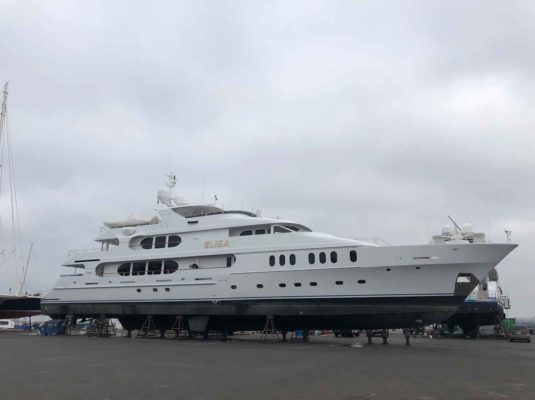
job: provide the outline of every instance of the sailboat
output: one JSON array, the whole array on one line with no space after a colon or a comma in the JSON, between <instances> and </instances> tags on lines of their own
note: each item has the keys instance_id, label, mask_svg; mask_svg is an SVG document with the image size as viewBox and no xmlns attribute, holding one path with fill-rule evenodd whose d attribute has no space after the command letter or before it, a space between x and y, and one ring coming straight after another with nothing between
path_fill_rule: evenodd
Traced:
<instances>
[{"instance_id":1,"label":"sailboat","mask_svg":"<svg viewBox=\"0 0 535 400\"><path fill-rule=\"evenodd\" d=\"M7 109L8 83L5 82L0 117L0 196L4 195L7 188L10 205L11 218L9 220L12 236L9 241L4 235L3 222L0 215L0 266L8 264L14 265L17 271L22 273L17 285L15 293L0 294L0 319L6 319L28 317L41 314L40 306L41 298L39 294L29 294L25 292L25 287L30 258L33 246L32 244L25 261L22 253L15 186L12 151L7 122Z\"/></svg>"}]
</instances>

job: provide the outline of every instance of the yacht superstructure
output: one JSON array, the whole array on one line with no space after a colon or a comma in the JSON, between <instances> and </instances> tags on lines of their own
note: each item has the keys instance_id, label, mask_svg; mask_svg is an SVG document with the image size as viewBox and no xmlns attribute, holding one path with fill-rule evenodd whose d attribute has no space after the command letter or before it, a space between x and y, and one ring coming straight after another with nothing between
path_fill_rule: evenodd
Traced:
<instances>
[{"instance_id":1,"label":"yacht superstructure","mask_svg":"<svg viewBox=\"0 0 535 400\"><path fill-rule=\"evenodd\" d=\"M53 288L42 300L43 313L56 317L117 317L126 329L138 329L148 316L152 316L157 326L168 330L176 316L183 316L191 330L260 330L269 315L276 319L278 329L399 328L440 321L448 318L479 283L516 245L483 243L485 239L469 230L456 232L445 230L430 245L384 246L312 231L302 224L287 220L264 218L246 211L226 211L216 205L188 204L161 190L158 197L164 204L154 217L135 216L123 221L105 222L106 229L95 239L102 247L94 250L71 251L64 265L74 269L74 273L61 276Z\"/></svg>"}]
</instances>

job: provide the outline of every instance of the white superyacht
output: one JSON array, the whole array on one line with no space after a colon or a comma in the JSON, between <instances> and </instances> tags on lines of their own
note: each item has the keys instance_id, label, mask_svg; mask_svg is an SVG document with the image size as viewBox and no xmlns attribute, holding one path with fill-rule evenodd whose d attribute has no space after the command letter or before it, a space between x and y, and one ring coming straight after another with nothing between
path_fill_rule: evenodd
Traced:
<instances>
[{"instance_id":1,"label":"white superyacht","mask_svg":"<svg viewBox=\"0 0 535 400\"><path fill-rule=\"evenodd\" d=\"M287 220L264 218L246 211L227 211L215 205L186 203L163 189L157 196L161 206L154 217L133 216L124 221L104 222L105 227L96 239L101 248L94 250L71 251L64 265L75 270L61 277L41 302L43 313L59 318L70 317L118 318L127 330L139 329L150 315L158 329L169 329L180 315L192 331L261 330L268 317L276 321L277 329L362 329L414 327L447 319L486 275L517 245L486 243L484 234L474 233L469 225L453 230L446 228L427 245L383 246L312 231L302 224Z\"/></svg>"}]
</instances>

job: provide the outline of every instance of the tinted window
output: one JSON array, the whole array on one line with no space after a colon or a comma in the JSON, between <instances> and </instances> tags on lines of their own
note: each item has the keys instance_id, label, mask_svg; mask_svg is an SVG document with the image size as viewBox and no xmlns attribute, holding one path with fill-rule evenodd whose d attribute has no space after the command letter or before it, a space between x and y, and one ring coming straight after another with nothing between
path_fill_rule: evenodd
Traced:
<instances>
[{"instance_id":1,"label":"tinted window","mask_svg":"<svg viewBox=\"0 0 535 400\"><path fill-rule=\"evenodd\" d=\"M170 235L168 239L168 247L174 247L178 246L181 242L181 238L179 236L175 235Z\"/></svg>"},{"instance_id":2,"label":"tinted window","mask_svg":"<svg viewBox=\"0 0 535 400\"><path fill-rule=\"evenodd\" d=\"M319 257L320 263L324 264L326 261L326 254L323 252L322 251L319 255Z\"/></svg>"},{"instance_id":3,"label":"tinted window","mask_svg":"<svg viewBox=\"0 0 535 400\"><path fill-rule=\"evenodd\" d=\"M336 285L343 285L343 281L336 281Z\"/></svg>"},{"instance_id":4,"label":"tinted window","mask_svg":"<svg viewBox=\"0 0 535 400\"><path fill-rule=\"evenodd\" d=\"M310 286L317 286L317 282L310 282Z\"/></svg>"},{"instance_id":5,"label":"tinted window","mask_svg":"<svg viewBox=\"0 0 535 400\"><path fill-rule=\"evenodd\" d=\"M250 230L246 231L244 231L240 233L240 236L247 236L252 235L252 231Z\"/></svg>"},{"instance_id":6,"label":"tinted window","mask_svg":"<svg viewBox=\"0 0 535 400\"><path fill-rule=\"evenodd\" d=\"M336 263L337 261L337 253L333 251L333 252L330 253L330 257L331 263Z\"/></svg>"},{"instance_id":7,"label":"tinted window","mask_svg":"<svg viewBox=\"0 0 535 400\"><path fill-rule=\"evenodd\" d=\"M170 260L166 260L165 262L164 260L164 268L163 270L164 274L169 274L173 273L178 270L178 264L174 261Z\"/></svg>"},{"instance_id":8,"label":"tinted window","mask_svg":"<svg viewBox=\"0 0 535 400\"><path fill-rule=\"evenodd\" d=\"M271 255L269 258L269 264L270 266L274 266L276 261L275 260L275 256Z\"/></svg>"},{"instance_id":9,"label":"tinted window","mask_svg":"<svg viewBox=\"0 0 535 400\"><path fill-rule=\"evenodd\" d=\"M161 274L162 266L162 262L160 261L152 261L148 263L148 270L147 274L150 275L152 275Z\"/></svg>"},{"instance_id":10,"label":"tinted window","mask_svg":"<svg viewBox=\"0 0 535 400\"><path fill-rule=\"evenodd\" d=\"M151 236L150 238L146 238L141 241L141 247L144 249L151 249L152 247L153 239Z\"/></svg>"},{"instance_id":11,"label":"tinted window","mask_svg":"<svg viewBox=\"0 0 535 400\"><path fill-rule=\"evenodd\" d=\"M297 287L301 287L301 283L294 283L294 286Z\"/></svg>"},{"instance_id":12,"label":"tinted window","mask_svg":"<svg viewBox=\"0 0 535 400\"><path fill-rule=\"evenodd\" d=\"M263 288L263 284L257 284L256 287L259 288Z\"/></svg>"},{"instance_id":13,"label":"tinted window","mask_svg":"<svg viewBox=\"0 0 535 400\"><path fill-rule=\"evenodd\" d=\"M226 259L226 265L227 267L231 267L233 263L233 256L227 256Z\"/></svg>"},{"instance_id":14,"label":"tinted window","mask_svg":"<svg viewBox=\"0 0 535 400\"><path fill-rule=\"evenodd\" d=\"M361 284L365 284L366 282L366 280L358 280L358 283Z\"/></svg>"},{"instance_id":15,"label":"tinted window","mask_svg":"<svg viewBox=\"0 0 535 400\"><path fill-rule=\"evenodd\" d=\"M276 233L287 233L292 232L292 231L288 229L278 225L277 225L273 227L273 232Z\"/></svg>"},{"instance_id":16,"label":"tinted window","mask_svg":"<svg viewBox=\"0 0 535 400\"><path fill-rule=\"evenodd\" d=\"M355 250L351 250L350 253L350 261L352 262L356 262L357 260L357 252Z\"/></svg>"},{"instance_id":17,"label":"tinted window","mask_svg":"<svg viewBox=\"0 0 535 400\"><path fill-rule=\"evenodd\" d=\"M296 256L293 254L292 253L289 257L289 261L291 265L295 265L296 261Z\"/></svg>"},{"instance_id":18,"label":"tinted window","mask_svg":"<svg viewBox=\"0 0 535 400\"><path fill-rule=\"evenodd\" d=\"M122 276L129 276L130 274L130 268L131 264L129 263L124 263L126 264L121 264L118 269L118 274Z\"/></svg>"},{"instance_id":19,"label":"tinted window","mask_svg":"<svg viewBox=\"0 0 535 400\"><path fill-rule=\"evenodd\" d=\"M166 236L159 236L155 238L155 248L164 248L166 244Z\"/></svg>"},{"instance_id":20,"label":"tinted window","mask_svg":"<svg viewBox=\"0 0 535 400\"><path fill-rule=\"evenodd\" d=\"M146 263L144 262L134 262L133 264L132 275L145 275L145 271Z\"/></svg>"},{"instance_id":21,"label":"tinted window","mask_svg":"<svg viewBox=\"0 0 535 400\"><path fill-rule=\"evenodd\" d=\"M286 285L285 283L279 283L279 287L283 288L287 286Z\"/></svg>"},{"instance_id":22,"label":"tinted window","mask_svg":"<svg viewBox=\"0 0 535 400\"><path fill-rule=\"evenodd\" d=\"M256 235L265 234L265 230L263 229L259 230L256 230L255 233Z\"/></svg>"},{"instance_id":23,"label":"tinted window","mask_svg":"<svg viewBox=\"0 0 535 400\"><path fill-rule=\"evenodd\" d=\"M231 285L231 289L237 289L237 286L235 285Z\"/></svg>"},{"instance_id":24,"label":"tinted window","mask_svg":"<svg viewBox=\"0 0 535 400\"><path fill-rule=\"evenodd\" d=\"M286 265L285 264L285 255L280 255L279 258L279 264L282 266Z\"/></svg>"},{"instance_id":25,"label":"tinted window","mask_svg":"<svg viewBox=\"0 0 535 400\"><path fill-rule=\"evenodd\" d=\"M308 258L310 264L314 264L315 262L315 254L313 253L309 253Z\"/></svg>"}]
</instances>

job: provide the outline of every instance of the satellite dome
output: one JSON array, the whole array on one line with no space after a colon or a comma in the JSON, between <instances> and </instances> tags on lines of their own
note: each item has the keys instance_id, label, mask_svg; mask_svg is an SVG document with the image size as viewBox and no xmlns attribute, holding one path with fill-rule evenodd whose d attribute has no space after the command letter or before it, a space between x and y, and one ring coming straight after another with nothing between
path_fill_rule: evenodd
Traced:
<instances>
[{"instance_id":1,"label":"satellite dome","mask_svg":"<svg viewBox=\"0 0 535 400\"><path fill-rule=\"evenodd\" d=\"M465 233L474 233L472 225L469 223L464 223L462 226L462 232Z\"/></svg>"},{"instance_id":2,"label":"satellite dome","mask_svg":"<svg viewBox=\"0 0 535 400\"><path fill-rule=\"evenodd\" d=\"M442 236L443 235L451 235L451 227L448 225L443 225L441 229Z\"/></svg>"}]
</instances>

